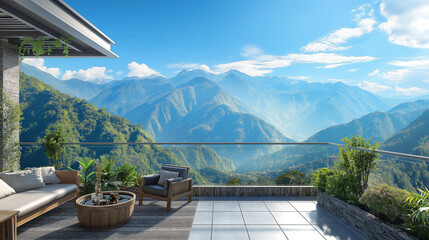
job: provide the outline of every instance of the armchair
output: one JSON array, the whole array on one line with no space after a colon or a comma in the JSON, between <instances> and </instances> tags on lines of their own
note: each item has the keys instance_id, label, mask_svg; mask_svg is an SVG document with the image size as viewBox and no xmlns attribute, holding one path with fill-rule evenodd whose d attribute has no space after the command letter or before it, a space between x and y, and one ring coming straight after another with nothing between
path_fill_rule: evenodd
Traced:
<instances>
[{"instance_id":1,"label":"armchair","mask_svg":"<svg viewBox=\"0 0 429 240\"><path fill-rule=\"evenodd\" d=\"M157 185L161 175L153 175L143 176L140 181L139 196L139 205L142 205L143 200L143 196L152 198L163 201L167 201L167 206L166 210L168 213L171 209L171 201L184 197L188 196L188 202L192 202L192 179L188 177L189 171L189 167L183 167L171 165L166 165L162 167L162 170L173 172L178 172L178 177L165 180L163 185Z\"/></svg>"}]
</instances>

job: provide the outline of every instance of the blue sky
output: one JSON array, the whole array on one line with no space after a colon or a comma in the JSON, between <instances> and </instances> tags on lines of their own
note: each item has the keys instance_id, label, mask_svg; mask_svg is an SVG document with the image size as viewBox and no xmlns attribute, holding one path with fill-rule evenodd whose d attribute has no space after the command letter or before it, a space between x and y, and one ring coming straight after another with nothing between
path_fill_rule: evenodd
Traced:
<instances>
[{"instance_id":1,"label":"blue sky","mask_svg":"<svg viewBox=\"0 0 429 240\"><path fill-rule=\"evenodd\" d=\"M400 0L364 1L327 0L321 1L247 0L218 0L214 1L180 0L130 0L124 1L102 0L68 0L67 3L117 43L111 49L121 57L117 59L27 59L25 61L61 79L77 78L90 81L121 79L127 76L148 76L152 74L160 74L167 77L175 76L181 69L202 69L215 73L219 73L234 69L253 76L276 76L305 81L332 82L341 81L350 85L355 85L383 96L414 96L429 94L429 0L410 0L405 2Z\"/></svg>"}]
</instances>

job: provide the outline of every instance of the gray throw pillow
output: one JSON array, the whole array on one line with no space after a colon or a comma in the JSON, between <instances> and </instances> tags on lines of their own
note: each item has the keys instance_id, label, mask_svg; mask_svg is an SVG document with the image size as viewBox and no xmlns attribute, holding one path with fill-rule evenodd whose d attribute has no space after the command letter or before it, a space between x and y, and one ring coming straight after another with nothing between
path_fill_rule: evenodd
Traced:
<instances>
[{"instance_id":1,"label":"gray throw pillow","mask_svg":"<svg viewBox=\"0 0 429 240\"><path fill-rule=\"evenodd\" d=\"M14 189L12 188L2 180L0 178L0 199L1 199L8 196L16 193Z\"/></svg>"},{"instance_id":2,"label":"gray throw pillow","mask_svg":"<svg viewBox=\"0 0 429 240\"><path fill-rule=\"evenodd\" d=\"M160 177L158 183L158 184L163 186L164 185L164 181L167 179L174 178L178 177L179 173L177 172L173 172L162 170L160 172Z\"/></svg>"},{"instance_id":3,"label":"gray throw pillow","mask_svg":"<svg viewBox=\"0 0 429 240\"><path fill-rule=\"evenodd\" d=\"M37 188L45 187L41 174L41 169L37 168L38 169L12 172L1 173L0 175L0 179L1 179L14 189L16 193L17 193Z\"/></svg>"},{"instance_id":4,"label":"gray throw pillow","mask_svg":"<svg viewBox=\"0 0 429 240\"><path fill-rule=\"evenodd\" d=\"M41 167L41 175L44 183L47 184L57 184L61 183L61 182L55 173L55 169L53 166L49 166L47 167ZM34 170L38 168L36 168L28 168L28 170Z\"/></svg>"}]
</instances>

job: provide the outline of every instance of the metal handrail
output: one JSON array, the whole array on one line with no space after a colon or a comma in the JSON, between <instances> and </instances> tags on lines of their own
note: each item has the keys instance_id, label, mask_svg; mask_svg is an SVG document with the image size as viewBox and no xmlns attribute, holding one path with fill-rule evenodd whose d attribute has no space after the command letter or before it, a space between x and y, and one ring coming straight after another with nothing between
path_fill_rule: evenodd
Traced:
<instances>
[{"instance_id":1,"label":"metal handrail","mask_svg":"<svg viewBox=\"0 0 429 240\"><path fill-rule=\"evenodd\" d=\"M422 156L402 153L381 150L365 149L367 148L355 147L347 146L343 144L332 143L328 142L294 142L296 143L272 142L268 143L264 142L127 142L123 143L113 142L74 142L72 143L65 143L65 145L70 145L93 146L106 146L129 145L305 145L324 146L328 146L345 147L364 151L368 151L391 156L411 159L415 160L419 160L429 162L429 157ZM41 142L20 142L20 145L25 146L37 145L41 145Z\"/></svg>"}]
</instances>

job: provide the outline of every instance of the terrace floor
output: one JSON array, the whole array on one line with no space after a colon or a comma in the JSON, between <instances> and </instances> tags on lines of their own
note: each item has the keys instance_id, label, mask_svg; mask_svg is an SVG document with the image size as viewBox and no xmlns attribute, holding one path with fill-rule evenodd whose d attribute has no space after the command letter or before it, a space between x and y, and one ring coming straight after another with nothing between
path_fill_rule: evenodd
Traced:
<instances>
[{"instance_id":1,"label":"terrace floor","mask_svg":"<svg viewBox=\"0 0 429 240\"><path fill-rule=\"evenodd\" d=\"M200 197L189 203L185 201L173 201L171 213L165 212L165 202L161 202L150 199L144 199L144 205L140 206L136 203L133 216L127 223L119 227L102 230L92 230L82 227L77 220L76 211L73 200L64 204L18 228L18 239L184 239L197 240L258 239L270 240L281 239L309 239L313 240L322 239L367 239L353 228L347 225L322 208L316 205L315 199L298 197L250 197L232 198L222 197L214 198Z\"/></svg>"},{"instance_id":2,"label":"terrace floor","mask_svg":"<svg viewBox=\"0 0 429 240\"><path fill-rule=\"evenodd\" d=\"M347 225L329 212L316 204L315 199L299 197L292 198L278 197L250 197L248 198L200 198L196 211L189 240L199 240L203 239L222 240L226 240L230 239L234 240L249 239L275 240L280 239L299 240L312 239L310 240L337 239L346 239L350 240L361 239L368 239L352 227Z\"/></svg>"}]
</instances>

